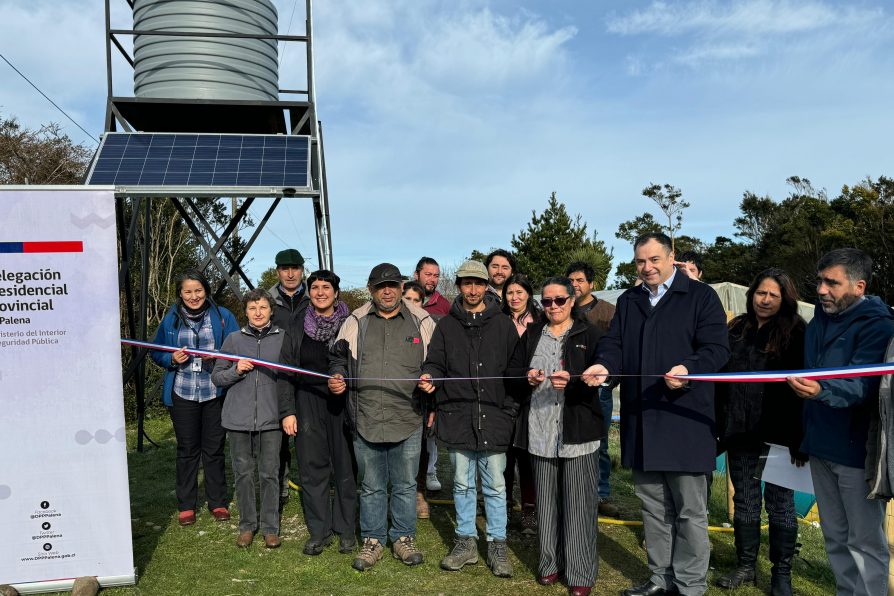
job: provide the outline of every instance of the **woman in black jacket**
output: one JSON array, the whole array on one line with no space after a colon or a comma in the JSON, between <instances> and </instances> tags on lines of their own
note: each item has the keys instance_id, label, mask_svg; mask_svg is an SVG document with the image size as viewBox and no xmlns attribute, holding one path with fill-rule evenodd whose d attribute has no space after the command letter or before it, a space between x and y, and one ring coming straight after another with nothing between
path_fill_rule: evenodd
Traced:
<instances>
[{"instance_id":1,"label":"woman in black jacket","mask_svg":"<svg viewBox=\"0 0 894 596\"><path fill-rule=\"evenodd\" d=\"M521 517L522 533L528 535L536 535L536 495L530 457L526 450L511 446L507 452L506 467L504 474L507 497L507 507L509 511L514 510L514 490L516 465L518 468L518 479L521 501ZM525 274L515 273L504 282L501 309L513 322L519 337L523 335L528 326L540 322L543 318L543 314L534 300L534 292L530 282Z\"/></svg>"},{"instance_id":2,"label":"woman in black jacket","mask_svg":"<svg viewBox=\"0 0 894 596\"><path fill-rule=\"evenodd\" d=\"M541 301L546 318L545 322L528 326L513 355L507 376L525 376L513 393L522 398L522 407L514 444L531 453L535 479L540 555L538 581L543 585L555 584L563 572L572 595L586 595L590 593L598 572L597 536L598 496L598 447L605 436L598 387L589 387L579 376L595 358L601 331L574 316L574 289L568 277L552 277L543 282Z\"/></svg>"},{"instance_id":3,"label":"woman in black jacket","mask_svg":"<svg viewBox=\"0 0 894 596\"><path fill-rule=\"evenodd\" d=\"M332 540L336 533L339 537L339 552L346 554L352 552L355 545L356 489L353 454L350 436L345 424L345 403L343 399L332 399L325 378L298 375L278 383L281 423L285 434L295 437L305 519L310 536L303 548L304 555L318 556ZM307 278L307 292L311 305L292 320L288 331L289 343L283 345L282 362L317 372L326 372L328 368L328 352L349 312L347 305L339 299L339 277L330 270L318 270ZM330 501L330 480L335 488L335 498Z\"/></svg>"},{"instance_id":4,"label":"woman in black jacket","mask_svg":"<svg viewBox=\"0 0 894 596\"><path fill-rule=\"evenodd\" d=\"M735 588L745 583L756 583L756 560L760 542L761 490L758 467L761 454L766 451L765 442L788 447L793 462L802 467L807 457L798 451L803 435L801 410L803 404L786 383L772 383L716 383L717 426L722 448L727 448L730 474L734 490L734 532L737 560L737 568L716 580L716 584L725 588ZM730 357L726 369L730 372L801 369L803 364L805 323L797 311L798 294L789 276L782 269L772 268L759 273L747 291L746 313L733 319L729 326ZM773 563L771 585L772 595L791 595L791 563L797 537L797 526L793 490L765 482L763 497L769 520L770 558Z\"/></svg>"}]
</instances>

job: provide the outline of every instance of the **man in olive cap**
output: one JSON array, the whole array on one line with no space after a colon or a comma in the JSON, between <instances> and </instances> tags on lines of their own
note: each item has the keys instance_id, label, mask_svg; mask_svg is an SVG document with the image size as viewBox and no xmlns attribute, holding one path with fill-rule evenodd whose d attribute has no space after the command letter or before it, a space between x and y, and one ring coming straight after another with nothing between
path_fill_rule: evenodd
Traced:
<instances>
[{"instance_id":1,"label":"man in olive cap","mask_svg":"<svg viewBox=\"0 0 894 596\"><path fill-rule=\"evenodd\" d=\"M309 301L303 281L304 271L304 258L297 249L286 249L277 253L275 258L276 272L279 282L268 290L274 301L272 320L275 325L287 331L293 337L290 327L295 324L302 312L307 308ZM291 460L290 444L291 438L284 433L281 443L280 460L280 511L284 507L289 498L289 471Z\"/></svg>"},{"instance_id":2,"label":"man in olive cap","mask_svg":"<svg viewBox=\"0 0 894 596\"><path fill-rule=\"evenodd\" d=\"M409 566L423 563L423 556L416 546L416 478L422 443L423 423L428 403L416 386L436 323L427 312L402 300L401 290L404 279L397 267L389 263L383 263L373 268L367 281L372 300L356 310L345 320L330 352L330 391L337 396L346 394L348 419L354 433L354 447L358 469L361 538L364 544L351 566L360 571L368 570L382 557L387 539L392 541L393 556ZM390 519L392 528L388 528L388 484L391 488Z\"/></svg>"},{"instance_id":3,"label":"man in olive cap","mask_svg":"<svg viewBox=\"0 0 894 596\"><path fill-rule=\"evenodd\" d=\"M456 285L462 298L454 302L449 313L438 322L419 384L421 390L435 394L438 407L444 409L435 426L438 441L447 448L454 468L453 492L456 515L455 543L453 549L441 562L442 569L454 571L478 561L476 517L476 477L480 476L486 514L487 563L496 577L511 577L513 572L506 544L507 513L505 480L506 452L511 445L515 419L514 403L507 395L503 377L518 340L518 334L512 320L503 314L498 301L488 290L489 273L481 262L470 260L462 264L456 273ZM432 381L447 377L458 377L477 380L458 382Z\"/></svg>"}]
</instances>

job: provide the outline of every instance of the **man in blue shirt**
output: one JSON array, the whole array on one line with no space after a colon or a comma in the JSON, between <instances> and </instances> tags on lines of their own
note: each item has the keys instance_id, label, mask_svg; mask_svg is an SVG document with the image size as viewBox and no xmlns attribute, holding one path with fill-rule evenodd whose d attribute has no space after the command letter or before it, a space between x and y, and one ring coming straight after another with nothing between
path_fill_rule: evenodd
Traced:
<instances>
[{"instance_id":1,"label":"man in blue shirt","mask_svg":"<svg viewBox=\"0 0 894 596\"><path fill-rule=\"evenodd\" d=\"M857 595L886 595L887 591L889 556L884 528L884 501L867 499L869 490L865 468L867 438L871 420L877 418L879 377L854 377L816 381L793 377L788 380L793 390L805 400L804 413L805 437L800 451L808 453L826 549L836 580L838 594ZM889 307L877 297L864 294L871 276L872 259L857 248L831 250L817 263L817 292L819 299L814 318L808 325L805 338L805 367L809 369L878 363L883 361L886 346L894 331L894 318Z\"/></svg>"}]
</instances>

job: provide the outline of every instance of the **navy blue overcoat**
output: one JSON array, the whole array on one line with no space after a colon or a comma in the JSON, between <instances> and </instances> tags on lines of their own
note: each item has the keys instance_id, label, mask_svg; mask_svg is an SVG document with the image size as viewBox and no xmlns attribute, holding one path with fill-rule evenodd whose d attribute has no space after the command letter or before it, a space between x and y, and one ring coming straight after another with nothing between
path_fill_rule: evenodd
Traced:
<instances>
[{"instance_id":1,"label":"navy blue overcoat","mask_svg":"<svg viewBox=\"0 0 894 596\"><path fill-rule=\"evenodd\" d=\"M633 287L619 297L609 331L600 341L596 362L604 365L611 375L662 375L680 363L692 374L718 372L729 358L727 317L718 295L709 285L693 280L678 271L667 291L654 308L650 306L647 291L640 287ZM670 390L661 376L622 376L620 380L620 421L622 465L642 471L707 472L715 469L716 443L713 383L692 381L682 389Z\"/></svg>"}]
</instances>

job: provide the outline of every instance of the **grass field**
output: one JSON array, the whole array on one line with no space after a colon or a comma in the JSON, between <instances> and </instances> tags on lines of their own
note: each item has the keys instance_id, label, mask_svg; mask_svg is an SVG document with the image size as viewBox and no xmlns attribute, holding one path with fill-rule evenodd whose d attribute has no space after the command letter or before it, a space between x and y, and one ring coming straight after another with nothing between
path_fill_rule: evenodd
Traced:
<instances>
[{"instance_id":1,"label":"grass field","mask_svg":"<svg viewBox=\"0 0 894 596\"><path fill-rule=\"evenodd\" d=\"M387 555L374 569L360 574L349 567L353 556L339 554L334 544L318 557L304 556L301 548L308 537L297 492L293 495L284 512L282 523L283 545L280 549L266 550L258 538L251 549L242 550L235 547L237 508L233 503L234 521L216 524L204 508L194 526L183 528L177 524L174 485L175 441L168 419L147 420L147 433L160 445L139 453L134 449L135 432L132 428L128 436L130 488L134 552L139 581L135 587L102 590L102 594L191 595L294 594L483 594L502 595L567 593L563 586L542 587L536 583L537 539L522 535L516 518L511 519L508 540L516 575L509 580L492 577L482 556L478 564L454 573L440 571L438 563L452 545L454 514L451 505L433 505L431 519L418 521L418 543L426 558L425 564L409 568ZM639 545L642 535L640 527L599 523L599 574L594 594L613 594L648 577L645 554ZM799 541L803 544L794 566L795 592L803 595L830 594L835 592L819 529L802 523ZM639 520L639 501L633 496L630 473L617 467L612 477L614 496L626 520ZM732 533L711 533L712 553L710 577L729 569L735 561ZM749 596L766 593L770 581L765 530L761 553L758 586L738 589L736 595ZM726 521L724 482L715 482L711 508L711 525L719 525ZM450 469L445 453L440 453L439 474L445 489L432 497L449 499ZM723 594L727 591L712 587L708 594ZM617 435L615 430L611 446L617 450ZM479 529L483 535L483 519L479 518ZM485 554L483 540L478 549Z\"/></svg>"}]
</instances>

